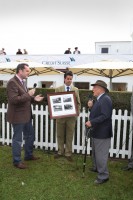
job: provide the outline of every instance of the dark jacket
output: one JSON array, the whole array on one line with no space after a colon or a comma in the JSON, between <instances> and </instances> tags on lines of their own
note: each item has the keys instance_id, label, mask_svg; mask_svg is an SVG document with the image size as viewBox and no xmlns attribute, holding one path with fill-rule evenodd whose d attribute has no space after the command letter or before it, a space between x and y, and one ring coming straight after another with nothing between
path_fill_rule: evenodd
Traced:
<instances>
[{"instance_id":1,"label":"dark jacket","mask_svg":"<svg viewBox=\"0 0 133 200\"><path fill-rule=\"evenodd\" d=\"M31 106L31 102L34 101L34 97L30 97L30 96L25 90L22 84L19 79L15 76L11 79L10 79L7 85L7 92L8 102L7 117L7 121L11 123L24 123L29 122L32 116Z\"/></svg>"},{"instance_id":2,"label":"dark jacket","mask_svg":"<svg viewBox=\"0 0 133 200\"><path fill-rule=\"evenodd\" d=\"M63 53L66 54L71 54L71 51L69 50L67 50Z\"/></svg>"},{"instance_id":3,"label":"dark jacket","mask_svg":"<svg viewBox=\"0 0 133 200\"><path fill-rule=\"evenodd\" d=\"M95 102L91 110L90 115L90 121L92 125L93 128L92 135L93 138L103 139L112 137L112 102L110 98L107 94L103 94L99 99L100 100L95 101Z\"/></svg>"}]
</instances>

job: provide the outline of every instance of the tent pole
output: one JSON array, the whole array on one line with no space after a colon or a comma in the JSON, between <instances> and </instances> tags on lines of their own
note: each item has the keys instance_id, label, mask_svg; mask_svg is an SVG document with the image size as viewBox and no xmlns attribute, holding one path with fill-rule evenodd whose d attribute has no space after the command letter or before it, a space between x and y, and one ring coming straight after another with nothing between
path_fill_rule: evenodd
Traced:
<instances>
[{"instance_id":1,"label":"tent pole","mask_svg":"<svg viewBox=\"0 0 133 200\"><path fill-rule=\"evenodd\" d=\"M112 77L110 77L110 90L112 90Z\"/></svg>"},{"instance_id":2,"label":"tent pole","mask_svg":"<svg viewBox=\"0 0 133 200\"><path fill-rule=\"evenodd\" d=\"M113 72L111 68L109 71L110 84L110 90L112 90L112 74Z\"/></svg>"}]
</instances>

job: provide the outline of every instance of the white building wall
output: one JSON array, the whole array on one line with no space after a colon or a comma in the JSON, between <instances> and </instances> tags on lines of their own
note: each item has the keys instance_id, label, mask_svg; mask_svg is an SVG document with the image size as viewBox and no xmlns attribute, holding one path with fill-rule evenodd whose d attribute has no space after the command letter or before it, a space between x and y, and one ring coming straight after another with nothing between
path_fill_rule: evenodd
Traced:
<instances>
[{"instance_id":1,"label":"white building wall","mask_svg":"<svg viewBox=\"0 0 133 200\"><path fill-rule=\"evenodd\" d=\"M95 45L95 53L97 54L101 54L101 49L104 48L108 48L109 51L108 54L131 54L133 53L132 50L132 41L117 41L115 42L96 42Z\"/></svg>"},{"instance_id":2,"label":"white building wall","mask_svg":"<svg viewBox=\"0 0 133 200\"><path fill-rule=\"evenodd\" d=\"M37 82L37 87L40 88L42 87L41 83L44 81L49 82L53 82L53 88L59 87L60 86L64 84L64 75L62 74L58 75L52 75L38 76L34 76L28 77L27 84L28 88L32 88L35 82L36 84ZM92 87L90 85L96 82L96 80L102 80L106 82L109 89L110 85L110 81L109 78L98 76L80 76L74 75L73 78L73 82L83 82L88 83L88 89L90 89L91 91ZM127 91L132 91L133 89L133 77L131 76L122 76L124 77L120 77L112 79L112 83L126 83L127 85ZM4 82L4 87L6 87L6 85L9 79L13 77L15 75L10 75L6 74L8 75L0 75L0 80L3 80Z\"/></svg>"},{"instance_id":3,"label":"white building wall","mask_svg":"<svg viewBox=\"0 0 133 200\"><path fill-rule=\"evenodd\" d=\"M28 60L32 60L41 63L45 61L45 64L50 62L51 64L51 59L53 64L52 67L57 68L63 68L84 64L106 60L112 61L113 59L114 61L118 60L130 62L132 61L133 63L133 54L129 53L131 54L93 54L83 55L85 54L77 55L72 55L74 54L68 55L45 55L37 56L26 55ZM57 75L49 75L41 76L43 75L37 76L33 76L28 78L28 87L33 87L34 83L37 83L37 87L42 87L42 82L53 82L53 87L57 87L63 84L64 82L64 74L61 74ZM103 80L107 83L109 88L109 78L102 77L98 76L99 77L93 76L78 76L74 75L73 81L76 82L88 82L88 89L92 89L90 88L92 87L89 88L89 83L91 84L95 82L95 81L99 79ZM127 88L126 87L127 91L132 91L133 83L132 78L133 80L133 76L129 76L125 77L121 76L123 77L115 78L111 81L114 83L125 83ZM4 62L8 62L4 59L7 57L12 61L13 61L19 58L21 60L25 58L24 54L20 57L15 55L13 56L6 56L0 56L0 63ZM0 80L4 80L4 87L6 86L6 82L12 77L15 75L11 75L7 74L7 75L2 74L1 76L0 74ZM121 52L124 51L129 48L127 44L131 44L130 42L128 43L123 42L123 45L121 42ZM112 48L112 49L116 47L119 43L115 42L109 42L110 45L114 43L115 44Z\"/></svg>"},{"instance_id":4,"label":"white building wall","mask_svg":"<svg viewBox=\"0 0 133 200\"><path fill-rule=\"evenodd\" d=\"M41 82L53 82L53 87L57 87L61 85L62 85L62 84L64 81L64 74L59 74L61 75L50 75L40 76L42 75L38 76L33 76L35 77L31 76L29 77L28 80L28 87L33 87L34 83L37 83L37 87L42 87L41 84Z\"/></svg>"},{"instance_id":5,"label":"white building wall","mask_svg":"<svg viewBox=\"0 0 133 200\"><path fill-rule=\"evenodd\" d=\"M64 74L60 74L58 75L47 75L41 76L43 75L37 76L32 76L28 77L27 82L27 86L28 88L32 88L34 84L35 83L36 83L38 88L40 87L40 88L42 87L41 83L45 81L46 82L53 82L53 87L57 87L63 84L64 80ZM3 80L4 85L2 86L6 87L8 80L14 76L15 75L4 74L6 75L0 75L0 80Z\"/></svg>"},{"instance_id":6,"label":"white building wall","mask_svg":"<svg viewBox=\"0 0 133 200\"><path fill-rule=\"evenodd\" d=\"M91 84L95 83L98 80L102 80L106 82L107 83L107 87L110 88L110 82L109 78L104 77L100 76L80 76L74 75L73 80L73 82L85 82L87 83L88 81L88 89L90 89L91 91L92 87ZM122 76L124 77L120 77L114 78L112 79L112 83L126 83L127 87L126 89L128 89L126 90L132 92L133 88L133 77L131 76ZM90 84L90 88L89 86Z\"/></svg>"}]
</instances>

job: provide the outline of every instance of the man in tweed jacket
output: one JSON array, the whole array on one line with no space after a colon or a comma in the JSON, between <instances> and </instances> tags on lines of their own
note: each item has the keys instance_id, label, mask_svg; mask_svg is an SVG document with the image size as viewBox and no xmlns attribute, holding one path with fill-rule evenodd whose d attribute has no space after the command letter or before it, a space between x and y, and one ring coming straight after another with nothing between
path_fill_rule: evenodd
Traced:
<instances>
[{"instance_id":1,"label":"man in tweed jacket","mask_svg":"<svg viewBox=\"0 0 133 200\"><path fill-rule=\"evenodd\" d=\"M29 68L28 64L22 63L17 66L16 73L16 75L12 78L9 81L7 85L8 108L7 111L7 121L12 124L13 130L12 148L13 160L13 165L18 168L21 169L25 169L26 165L22 162L21 157L22 134L23 133L25 141L24 149L25 151L24 159L27 160L37 160L38 158L34 156L33 155L33 149L34 137L34 132L32 124L32 116L31 103L35 101L40 101L44 99L40 95L34 96L35 90L35 89L28 90L24 84L24 78L25 80L28 76L30 72L30 68Z\"/></svg>"},{"instance_id":2,"label":"man in tweed jacket","mask_svg":"<svg viewBox=\"0 0 133 200\"><path fill-rule=\"evenodd\" d=\"M77 117L73 116L69 116L71 117L66 117L58 119L56 119L57 131L57 136L58 148L58 152L59 153L55 154L55 159L59 158L64 155L67 159L68 161L72 161L72 143L74 132L76 121ZM73 75L71 71L67 71L64 76L64 85L61 86L55 89L55 92L75 91L75 93L78 109L78 113L80 113L80 109L81 105L80 103L79 92L78 88L74 87L72 84ZM64 147L64 140L65 142L65 150Z\"/></svg>"}]
</instances>

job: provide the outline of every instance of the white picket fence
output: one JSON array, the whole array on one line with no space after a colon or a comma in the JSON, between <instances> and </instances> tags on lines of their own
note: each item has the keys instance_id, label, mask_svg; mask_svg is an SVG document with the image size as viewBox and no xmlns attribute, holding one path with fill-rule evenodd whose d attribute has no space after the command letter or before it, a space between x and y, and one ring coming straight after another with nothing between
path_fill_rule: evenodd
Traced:
<instances>
[{"instance_id":1,"label":"white picket fence","mask_svg":"<svg viewBox=\"0 0 133 200\"><path fill-rule=\"evenodd\" d=\"M112 120L113 132L113 137L111 138L110 157L121 158L130 158L131 154L132 144L132 114L128 115L128 114L127 110L124 111L124 115L120 109L117 114L116 111L117 110L113 110ZM35 130L35 148L45 149L46 150L57 151L58 147L56 136L56 125L55 120L49 118L48 106L43 107L45 106L41 105L40 108L37 104L34 108L32 107L34 116L33 123ZM89 113L90 112L86 113L84 107L81 113L79 117L78 117L76 126L75 133L73 140L73 152L77 153L81 153L84 154L85 152L85 133L84 135L85 123L89 117ZM2 105L0 109L0 143L4 145L11 145L12 141L12 139L13 131L11 126L6 120L7 105L3 104ZM89 139L88 141L87 154L91 154L91 140Z\"/></svg>"}]
</instances>

